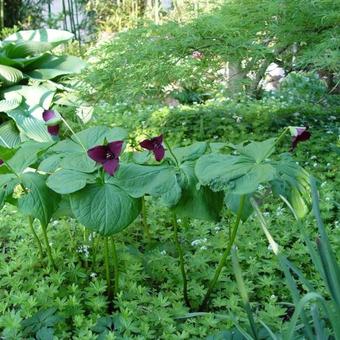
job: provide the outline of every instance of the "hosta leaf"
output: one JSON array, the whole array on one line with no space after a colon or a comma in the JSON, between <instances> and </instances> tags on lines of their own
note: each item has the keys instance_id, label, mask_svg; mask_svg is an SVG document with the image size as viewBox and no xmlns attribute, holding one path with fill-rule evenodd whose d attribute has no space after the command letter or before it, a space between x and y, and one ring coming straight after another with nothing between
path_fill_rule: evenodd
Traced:
<instances>
[{"instance_id":1,"label":"hosta leaf","mask_svg":"<svg viewBox=\"0 0 340 340\"><path fill-rule=\"evenodd\" d=\"M26 173L21 176L23 186L25 187L26 192L19 198L18 203L18 208L24 215L28 215L38 219L43 225L47 226L52 216L57 209L61 197L46 186L46 176L36 173Z\"/></svg>"},{"instance_id":2,"label":"hosta leaf","mask_svg":"<svg viewBox=\"0 0 340 340\"><path fill-rule=\"evenodd\" d=\"M5 45L10 43L11 49L5 50L8 57L14 58L18 58L36 54L48 51L57 46L68 41L73 38L73 34L69 32L60 30L50 29L40 29L38 30L26 30L15 33L6 38L3 42Z\"/></svg>"},{"instance_id":3,"label":"hosta leaf","mask_svg":"<svg viewBox=\"0 0 340 340\"><path fill-rule=\"evenodd\" d=\"M129 164L121 164L116 176L111 179L115 182L133 197L141 197L147 194L153 196L158 197L169 191L175 186L177 182L175 169L172 167L167 165L153 166L148 166L131 163Z\"/></svg>"},{"instance_id":4,"label":"hosta leaf","mask_svg":"<svg viewBox=\"0 0 340 340\"><path fill-rule=\"evenodd\" d=\"M86 227L103 235L108 236L119 232L128 226L133 222L140 212L141 207L140 200L131 197L124 191L114 185L106 183L107 184L91 184L85 187L85 188L70 195L71 208L77 220Z\"/></svg>"},{"instance_id":5,"label":"hosta leaf","mask_svg":"<svg viewBox=\"0 0 340 340\"><path fill-rule=\"evenodd\" d=\"M6 99L0 100L0 112L7 112L16 108L21 104L22 100L22 96L19 94L14 94L10 99Z\"/></svg>"},{"instance_id":6,"label":"hosta leaf","mask_svg":"<svg viewBox=\"0 0 340 340\"><path fill-rule=\"evenodd\" d=\"M79 73L86 65L80 58L73 56L57 56L49 55L46 59L41 62L39 66L27 74L32 78L39 79L48 80L63 75L75 73Z\"/></svg>"},{"instance_id":7,"label":"hosta leaf","mask_svg":"<svg viewBox=\"0 0 340 340\"><path fill-rule=\"evenodd\" d=\"M44 110L49 108L52 102L55 92L46 87L39 85L41 86L15 86L3 92L6 100L10 100L19 95L21 95L24 99L20 105L14 109L7 112L7 115L14 120L19 130L29 138L41 142L52 141L52 137L48 132L44 120L43 122L42 114Z\"/></svg>"},{"instance_id":8,"label":"hosta leaf","mask_svg":"<svg viewBox=\"0 0 340 340\"><path fill-rule=\"evenodd\" d=\"M206 186L199 186L198 180L195 175L193 162L187 162L181 165L181 170L183 177L181 183L181 187L182 191L180 199L174 208L173 208L177 215L183 217L194 218L211 221L216 221L220 219L220 214L223 204L223 193L219 192L214 192Z\"/></svg>"},{"instance_id":9,"label":"hosta leaf","mask_svg":"<svg viewBox=\"0 0 340 340\"><path fill-rule=\"evenodd\" d=\"M23 73L19 70L13 67L4 65L0 65L0 86L4 85L6 86L13 85L17 83L23 79L24 77Z\"/></svg>"},{"instance_id":10,"label":"hosta leaf","mask_svg":"<svg viewBox=\"0 0 340 340\"><path fill-rule=\"evenodd\" d=\"M78 191L86 186L86 184L95 181L94 177L88 174L77 171L71 170L61 169L48 177L46 184L50 188L54 191L60 194L69 194Z\"/></svg>"},{"instance_id":11,"label":"hosta leaf","mask_svg":"<svg viewBox=\"0 0 340 340\"><path fill-rule=\"evenodd\" d=\"M3 146L9 148L13 148L17 146L20 142L20 136L19 132L16 128L14 123L12 120L6 122L1 125L0 126L0 146Z\"/></svg>"}]
</instances>

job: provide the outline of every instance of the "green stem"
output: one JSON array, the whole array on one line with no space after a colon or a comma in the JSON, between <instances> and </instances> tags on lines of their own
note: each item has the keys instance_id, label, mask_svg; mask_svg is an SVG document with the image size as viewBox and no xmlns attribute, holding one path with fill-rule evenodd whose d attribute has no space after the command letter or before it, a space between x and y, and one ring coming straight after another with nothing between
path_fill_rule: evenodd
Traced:
<instances>
[{"instance_id":1,"label":"green stem","mask_svg":"<svg viewBox=\"0 0 340 340\"><path fill-rule=\"evenodd\" d=\"M33 220L32 216L29 216L28 219L28 223L31 231L36 241L38 246L41 259L45 258L44 257L42 245L38 236L36 232L35 231L33 224Z\"/></svg>"},{"instance_id":2,"label":"green stem","mask_svg":"<svg viewBox=\"0 0 340 340\"><path fill-rule=\"evenodd\" d=\"M113 291L111 281L110 269L109 264L109 250L108 241L109 237L108 236L104 238L104 255L105 267L106 275L107 287L107 291L109 303L109 309L111 309L113 296Z\"/></svg>"},{"instance_id":3,"label":"green stem","mask_svg":"<svg viewBox=\"0 0 340 340\"><path fill-rule=\"evenodd\" d=\"M51 249L48 238L47 233L47 226L46 226L43 224L41 224L42 229L46 247L49 260L50 263L55 270L57 270L57 268L53 258Z\"/></svg>"},{"instance_id":4,"label":"green stem","mask_svg":"<svg viewBox=\"0 0 340 340\"><path fill-rule=\"evenodd\" d=\"M187 289L188 283L186 273L185 271L184 260L183 250L179 241L178 232L178 226L176 216L177 215L173 214L173 219L174 235L174 239L178 254L179 258L181 274L182 274L183 286L183 296L185 303L189 308L191 307L190 302L188 296L188 287Z\"/></svg>"},{"instance_id":5,"label":"green stem","mask_svg":"<svg viewBox=\"0 0 340 340\"><path fill-rule=\"evenodd\" d=\"M80 139L77 135L72 128L64 118L60 115L60 117L63 122L70 131L74 137L86 153L87 153L87 150L84 145Z\"/></svg>"},{"instance_id":6,"label":"green stem","mask_svg":"<svg viewBox=\"0 0 340 340\"><path fill-rule=\"evenodd\" d=\"M148 241L151 242L151 238L149 224L148 226L147 219L147 211L145 199L143 196L141 200L142 202L142 209L141 213L142 217L142 221L144 232L144 234Z\"/></svg>"},{"instance_id":7,"label":"green stem","mask_svg":"<svg viewBox=\"0 0 340 340\"><path fill-rule=\"evenodd\" d=\"M236 220L231 235L228 245L224 252L220 261L215 271L214 277L213 278L210 282L207 291L201 304L199 308L200 311L205 310L207 306L211 294L218 280L222 270L225 265L228 256L234 243L237 233L238 229L241 219L242 212L244 207L245 199L245 195L242 195L240 199L240 205L238 211Z\"/></svg>"},{"instance_id":8,"label":"green stem","mask_svg":"<svg viewBox=\"0 0 340 340\"><path fill-rule=\"evenodd\" d=\"M174 160L177 167L179 167L179 163L178 160L172 150L169 144L165 139L164 142L167 148Z\"/></svg>"},{"instance_id":9,"label":"green stem","mask_svg":"<svg viewBox=\"0 0 340 340\"><path fill-rule=\"evenodd\" d=\"M119 290L119 274L118 259L115 242L113 236L112 239L112 247L113 253L114 271L114 295L116 296Z\"/></svg>"},{"instance_id":10,"label":"green stem","mask_svg":"<svg viewBox=\"0 0 340 340\"><path fill-rule=\"evenodd\" d=\"M289 127L286 127L279 137L277 139L275 142L275 145L279 145L286 134L289 130Z\"/></svg>"}]
</instances>

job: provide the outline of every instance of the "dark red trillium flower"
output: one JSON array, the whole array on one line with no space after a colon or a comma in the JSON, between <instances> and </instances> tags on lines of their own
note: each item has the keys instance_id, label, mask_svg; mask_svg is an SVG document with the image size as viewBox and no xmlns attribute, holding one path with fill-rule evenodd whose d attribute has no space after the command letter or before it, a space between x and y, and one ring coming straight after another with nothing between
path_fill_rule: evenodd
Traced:
<instances>
[{"instance_id":1,"label":"dark red trillium flower","mask_svg":"<svg viewBox=\"0 0 340 340\"><path fill-rule=\"evenodd\" d=\"M46 122L48 131L51 135L56 136L59 134L60 127L59 124L60 120L57 116L55 112L51 110L45 110L43 113L43 120Z\"/></svg>"},{"instance_id":2,"label":"dark red trillium flower","mask_svg":"<svg viewBox=\"0 0 340 340\"><path fill-rule=\"evenodd\" d=\"M122 151L123 141L113 141L106 145L102 145L96 146L88 150L87 153L89 157L98 163L102 164L104 171L108 173L112 177L117 170L119 165L119 157Z\"/></svg>"},{"instance_id":3,"label":"dark red trillium flower","mask_svg":"<svg viewBox=\"0 0 340 340\"><path fill-rule=\"evenodd\" d=\"M4 161L0 159L0 166L2 166L4 162Z\"/></svg>"},{"instance_id":4,"label":"dark red trillium flower","mask_svg":"<svg viewBox=\"0 0 340 340\"><path fill-rule=\"evenodd\" d=\"M165 153L165 150L162 144L163 142L163 135L159 135L161 136L154 137L150 139L147 139L141 142L140 145L143 148L153 152L153 153L157 162L161 161L164 157Z\"/></svg>"},{"instance_id":5,"label":"dark red trillium flower","mask_svg":"<svg viewBox=\"0 0 340 340\"><path fill-rule=\"evenodd\" d=\"M291 130L292 138L291 150L294 150L297 146L299 142L302 142L307 140L311 137L311 133L308 131L308 127L293 127L289 130Z\"/></svg>"}]
</instances>

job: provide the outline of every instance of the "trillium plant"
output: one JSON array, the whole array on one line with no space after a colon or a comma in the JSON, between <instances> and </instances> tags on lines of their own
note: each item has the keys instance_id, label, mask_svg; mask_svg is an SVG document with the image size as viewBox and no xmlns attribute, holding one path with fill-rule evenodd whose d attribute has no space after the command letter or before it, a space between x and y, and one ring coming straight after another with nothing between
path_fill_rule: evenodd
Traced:
<instances>
[{"instance_id":1,"label":"trillium plant","mask_svg":"<svg viewBox=\"0 0 340 340\"><path fill-rule=\"evenodd\" d=\"M74 218L102 242L108 294L110 306L119 289L119 261L116 250L116 235L133 223L138 216L142 215L143 226L147 224L145 197L169 209L173 228L173 237L177 252L180 272L183 283L183 300L191 310L204 310L208 308L210 299L235 242L239 226L251 215L257 202L260 186L265 187L274 195L281 198L299 219L308 212L310 203L309 174L297 164L289 153L276 154L277 147L289 130L292 135L292 149L300 142L306 140L311 136L305 127L287 127L280 136L260 142L245 142L241 144L198 142L186 147L171 147L163 134L142 140L137 151L126 145L127 135L125 129L100 126L81 131L66 139L56 139L48 143L26 142L15 148L0 148L0 207L6 202L16 205L21 212L28 217L29 225L42 257L44 252L43 247L33 225L34 219L39 220L42 228L46 251L53 267L57 267L48 241L47 230L50 219L64 217ZM194 305L190 300L190 290L183 250L180 240L178 218L219 221L227 209L237 216L229 229L226 245L214 275L209 283L204 297L199 305ZM55 136L59 133L59 116L54 111L44 111L43 118L50 133ZM111 278L111 257L113 261L114 278ZM148 238L153 236L149 231Z\"/></svg>"}]
</instances>

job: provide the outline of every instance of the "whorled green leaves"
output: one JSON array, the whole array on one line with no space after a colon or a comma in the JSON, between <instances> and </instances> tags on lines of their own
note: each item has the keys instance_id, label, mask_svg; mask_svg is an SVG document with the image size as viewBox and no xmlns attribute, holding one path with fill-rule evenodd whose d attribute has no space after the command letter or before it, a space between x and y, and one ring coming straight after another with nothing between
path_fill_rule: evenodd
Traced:
<instances>
[{"instance_id":1,"label":"whorled green leaves","mask_svg":"<svg viewBox=\"0 0 340 340\"><path fill-rule=\"evenodd\" d=\"M21 181L24 191L22 195L18 201L18 208L24 215L31 216L38 219L42 225L47 226L50 220L54 213L58 209L58 205L60 200L60 196L46 186L46 176L42 175L38 173L24 173L21 177Z\"/></svg>"},{"instance_id":2,"label":"whorled green leaves","mask_svg":"<svg viewBox=\"0 0 340 340\"><path fill-rule=\"evenodd\" d=\"M88 184L85 188L70 195L70 199L72 211L79 222L86 227L103 235L108 236L119 232L131 224L139 214L141 209L141 201L128 195L125 191L112 184L108 183L98 184Z\"/></svg>"}]
</instances>

